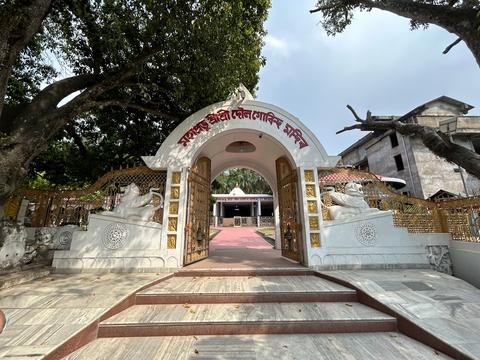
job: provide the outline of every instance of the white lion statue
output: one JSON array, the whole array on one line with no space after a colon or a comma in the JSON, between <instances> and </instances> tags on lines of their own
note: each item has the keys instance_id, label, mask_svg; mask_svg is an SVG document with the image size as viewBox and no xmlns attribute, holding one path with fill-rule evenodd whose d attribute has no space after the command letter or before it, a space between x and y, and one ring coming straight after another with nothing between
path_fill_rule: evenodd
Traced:
<instances>
[{"instance_id":1,"label":"white lion statue","mask_svg":"<svg viewBox=\"0 0 480 360\"><path fill-rule=\"evenodd\" d=\"M100 214L132 220L151 221L155 213L158 209L163 208L163 204L164 200L162 195L158 191L160 190L152 187L147 194L141 195L138 186L134 182L123 188L124 192L120 199L120 203L111 211L105 211ZM160 205L155 206L151 203L154 196L160 197Z\"/></svg>"},{"instance_id":2,"label":"white lion statue","mask_svg":"<svg viewBox=\"0 0 480 360\"><path fill-rule=\"evenodd\" d=\"M380 211L375 208L370 208L368 204L364 199L364 195L360 184L353 182L348 182L345 188L345 193L342 193L334 191L330 191L329 194L332 200L335 205L329 206L329 212L333 220L349 218L362 214L367 214Z\"/></svg>"}]
</instances>

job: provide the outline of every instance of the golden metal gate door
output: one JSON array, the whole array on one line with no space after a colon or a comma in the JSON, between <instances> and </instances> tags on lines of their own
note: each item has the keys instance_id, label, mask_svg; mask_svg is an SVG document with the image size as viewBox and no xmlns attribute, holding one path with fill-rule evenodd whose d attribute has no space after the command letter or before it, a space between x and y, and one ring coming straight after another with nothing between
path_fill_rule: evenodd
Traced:
<instances>
[{"instance_id":1,"label":"golden metal gate door","mask_svg":"<svg viewBox=\"0 0 480 360\"><path fill-rule=\"evenodd\" d=\"M211 163L210 159L206 157L201 157L189 171L188 178L188 206L185 234L184 259L184 265L206 258L209 252L209 242L210 210Z\"/></svg>"},{"instance_id":2,"label":"golden metal gate door","mask_svg":"<svg viewBox=\"0 0 480 360\"><path fill-rule=\"evenodd\" d=\"M287 159L283 158L276 159L277 184L280 219L281 245L282 255L296 261L302 262L301 224L299 221L300 217L298 205L297 186L298 178L296 170L292 167Z\"/></svg>"}]
</instances>

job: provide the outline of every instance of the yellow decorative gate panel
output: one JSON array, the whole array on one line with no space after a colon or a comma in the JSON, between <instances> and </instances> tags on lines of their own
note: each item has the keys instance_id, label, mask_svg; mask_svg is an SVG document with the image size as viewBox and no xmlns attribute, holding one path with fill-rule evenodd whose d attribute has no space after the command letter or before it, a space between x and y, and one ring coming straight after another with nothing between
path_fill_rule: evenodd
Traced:
<instances>
[{"instance_id":1,"label":"yellow decorative gate panel","mask_svg":"<svg viewBox=\"0 0 480 360\"><path fill-rule=\"evenodd\" d=\"M296 171L290 164L288 160L284 158L280 158L276 160L277 183L279 207L281 240L282 255L296 261L302 262L302 241L301 228L297 190L298 177Z\"/></svg>"},{"instance_id":2,"label":"yellow decorative gate panel","mask_svg":"<svg viewBox=\"0 0 480 360\"><path fill-rule=\"evenodd\" d=\"M211 190L211 162L209 158L201 157L189 171L188 178L188 208L185 232L184 265L200 260L207 257L209 252L209 232L210 220L209 218Z\"/></svg>"}]
</instances>

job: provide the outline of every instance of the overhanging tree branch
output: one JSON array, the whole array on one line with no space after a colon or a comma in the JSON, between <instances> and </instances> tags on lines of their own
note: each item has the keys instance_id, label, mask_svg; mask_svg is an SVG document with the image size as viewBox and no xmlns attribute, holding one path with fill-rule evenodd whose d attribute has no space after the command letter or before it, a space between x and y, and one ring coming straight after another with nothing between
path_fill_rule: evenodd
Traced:
<instances>
[{"instance_id":1,"label":"overhanging tree branch","mask_svg":"<svg viewBox=\"0 0 480 360\"><path fill-rule=\"evenodd\" d=\"M318 0L316 8L310 11L312 13L321 12L324 17L323 25L329 34L335 34L341 32L350 24L353 14L353 9L366 10L377 9L387 11L411 20L413 24L433 24L438 26L457 36L464 41L474 56L480 67L480 44L479 21L476 14L480 11L478 2L474 1L464 1L460 4L456 1L435 2L424 0L340 0L333 1L329 0ZM444 50L444 53L449 53L447 52L461 40L457 40Z\"/></svg>"},{"instance_id":2,"label":"overhanging tree branch","mask_svg":"<svg viewBox=\"0 0 480 360\"><path fill-rule=\"evenodd\" d=\"M168 119L173 121L177 121L181 120L177 117L154 108L143 105L128 102L121 100L99 100L94 102L95 105L101 108L108 106L115 106L123 108L129 108L142 111L156 116Z\"/></svg>"},{"instance_id":3,"label":"overhanging tree branch","mask_svg":"<svg viewBox=\"0 0 480 360\"><path fill-rule=\"evenodd\" d=\"M2 10L0 17L0 117L3 109L3 101L5 97L8 81L13 67L20 53L39 30L42 22L50 9L52 0L25 0L25 1L2 5Z\"/></svg>"},{"instance_id":4,"label":"overhanging tree branch","mask_svg":"<svg viewBox=\"0 0 480 360\"><path fill-rule=\"evenodd\" d=\"M462 39L461 38L457 38L456 40L446 47L444 51L442 52L443 54L447 54L451 49L462 41Z\"/></svg>"},{"instance_id":5,"label":"overhanging tree branch","mask_svg":"<svg viewBox=\"0 0 480 360\"><path fill-rule=\"evenodd\" d=\"M346 106L353 114L357 124L345 127L337 132L337 134L354 129L358 129L362 131L382 131L393 130L405 136L418 137L426 147L436 155L456 164L463 168L468 172L480 179L480 155L473 151L465 147L452 142L448 136L439 130L431 127L422 125L415 123L405 123L404 121L411 117L411 112L401 117L388 120L381 120L372 115L369 110L365 119L361 119L350 105Z\"/></svg>"}]
</instances>

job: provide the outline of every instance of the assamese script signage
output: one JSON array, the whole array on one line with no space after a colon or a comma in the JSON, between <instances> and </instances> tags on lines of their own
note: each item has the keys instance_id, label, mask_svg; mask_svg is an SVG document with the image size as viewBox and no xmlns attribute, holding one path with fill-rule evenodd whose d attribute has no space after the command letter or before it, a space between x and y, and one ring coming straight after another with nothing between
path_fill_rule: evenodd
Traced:
<instances>
[{"instance_id":1,"label":"assamese script signage","mask_svg":"<svg viewBox=\"0 0 480 360\"><path fill-rule=\"evenodd\" d=\"M185 147L198 135L203 132L208 132L212 129L211 126L218 123L235 119L243 119L251 121L261 121L276 127L279 131L283 131L284 134L298 145L298 147L301 149L309 145L304 138L301 130L292 126L287 122L281 119L272 112L267 112L245 109L239 106L238 108L230 110L223 109L207 115L200 121L189 129L177 142Z\"/></svg>"}]
</instances>

